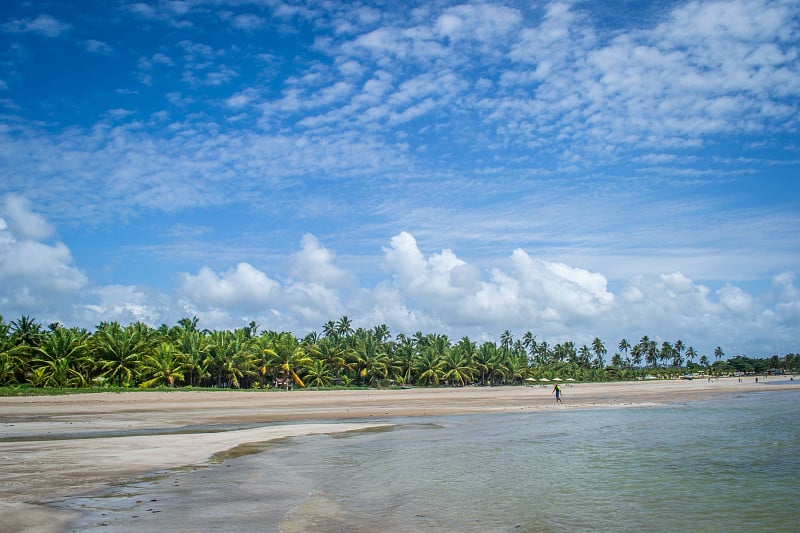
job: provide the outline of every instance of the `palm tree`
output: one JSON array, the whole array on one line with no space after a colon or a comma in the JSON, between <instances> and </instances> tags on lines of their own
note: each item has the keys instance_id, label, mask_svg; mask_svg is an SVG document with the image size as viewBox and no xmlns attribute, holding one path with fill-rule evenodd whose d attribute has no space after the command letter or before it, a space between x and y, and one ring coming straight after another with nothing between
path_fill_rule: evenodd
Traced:
<instances>
[{"instance_id":1,"label":"palm tree","mask_svg":"<svg viewBox=\"0 0 800 533\"><path fill-rule=\"evenodd\" d=\"M385 324L381 324L374 327L372 331L373 335L377 339L379 343L385 343L391 336L388 326Z\"/></svg>"},{"instance_id":2,"label":"palm tree","mask_svg":"<svg viewBox=\"0 0 800 533\"><path fill-rule=\"evenodd\" d=\"M196 327L182 325L173 333L174 337L172 341L176 348L177 352L181 354L184 362L184 374L190 386L199 385L202 381L210 376L208 361L208 350L207 335L203 332L197 330Z\"/></svg>"},{"instance_id":3,"label":"palm tree","mask_svg":"<svg viewBox=\"0 0 800 533\"><path fill-rule=\"evenodd\" d=\"M323 325L323 337L331 337L336 335L337 333L336 327L336 323L332 320L330 320Z\"/></svg>"},{"instance_id":4,"label":"palm tree","mask_svg":"<svg viewBox=\"0 0 800 533\"><path fill-rule=\"evenodd\" d=\"M657 365L657 351L656 342L649 339L650 338L646 335L640 339L639 344L641 347L641 351L644 356L645 363L651 365L654 369Z\"/></svg>"},{"instance_id":5,"label":"palm tree","mask_svg":"<svg viewBox=\"0 0 800 533\"><path fill-rule=\"evenodd\" d=\"M88 355L88 334L84 331L76 329L69 329L56 325L49 333L43 335L39 345L29 348L34 357L31 363L34 370L41 368L39 377L44 386L58 387L62 388L71 385L86 386L91 383L90 371L83 372L91 361Z\"/></svg>"},{"instance_id":6,"label":"palm tree","mask_svg":"<svg viewBox=\"0 0 800 533\"><path fill-rule=\"evenodd\" d=\"M536 363L543 366L549 364L551 359L551 354L549 346L547 341L543 341L538 345L537 354L537 359Z\"/></svg>"},{"instance_id":7,"label":"palm tree","mask_svg":"<svg viewBox=\"0 0 800 533\"><path fill-rule=\"evenodd\" d=\"M307 368L306 379L306 383L308 386L319 387L326 387L331 385L332 381L333 375L324 360L314 360Z\"/></svg>"},{"instance_id":8,"label":"palm tree","mask_svg":"<svg viewBox=\"0 0 800 533\"><path fill-rule=\"evenodd\" d=\"M471 359L467 350L455 348L447 350L441 360L442 379L447 381L453 385L462 386L472 380L472 374Z\"/></svg>"},{"instance_id":9,"label":"palm tree","mask_svg":"<svg viewBox=\"0 0 800 533\"><path fill-rule=\"evenodd\" d=\"M335 324L336 329L336 333L342 337L348 337L354 333L350 319L346 316L342 316Z\"/></svg>"},{"instance_id":10,"label":"palm tree","mask_svg":"<svg viewBox=\"0 0 800 533\"><path fill-rule=\"evenodd\" d=\"M686 351L686 357L689 365L690 364L691 364L696 356L696 354L695 349L691 346L689 346Z\"/></svg>"},{"instance_id":11,"label":"palm tree","mask_svg":"<svg viewBox=\"0 0 800 533\"><path fill-rule=\"evenodd\" d=\"M417 354L414 343L403 335L398 335L398 340L392 353L392 368L396 369L398 382L411 384L413 382L414 374L414 361Z\"/></svg>"},{"instance_id":12,"label":"palm tree","mask_svg":"<svg viewBox=\"0 0 800 533\"><path fill-rule=\"evenodd\" d=\"M364 384L374 385L376 381L387 377L389 368L389 360L388 356L383 348L371 332L362 332L356 337L354 358L358 369L358 376Z\"/></svg>"},{"instance_id":13,"label":"palm tree","mask_svg":"<svg viewBox=\"0 0 800 533\"><path fill-rule=\"evenodd\" d=\"M577 353L577 359L575 362L580 366L584 368L590 368L590 351L587 345L583 344L580 348Z\"/></svg>"},{"instance_id":14,"label":"palm tree","mask_svg":"<svg viewBox=\"0 0 800 533\"><path fill-rule=\"evenodd\" d=\"M489 375L494 361L497 357L498 352L497 347L493 342L485 341L478 349L473 359L476 369L481 375L481 385L485 385L487 375Z\"/></svg>"},{"instance_id":15,"label":"palm tree","mask_svg":"<svg viewBox=\"0 0 800 533\"><path fill-rule=\"evenodd\" d=\"M9 331L13 344L37 347L42 337L41 324L34 319L26 315L22 315L19 319L11 321Z\"/></svg>"},{"instance_id":16,"label":"palm tree","mask_svg":"<svg viewBox=\"0 0 800 533\"><path fill-rule=\"evenodd\" d=\"M604 357L606 355L607 351L604 344L601 339L596 336L592 342L592 349L595 355L595 368L602 368L605 366Z\"/></svg>"},{"instance_id":17,"label":"palm tree","mask_svg":"<svg viewBox=\"0 0 800 533\"><path fill-rule=\"evenodd\" d=\"M533 363L536 359L538 347L536 339L536 335L532 334L532 332L528 331L523 335L522 341L524 346L528 352L530 362Z\"/></svg>"},{"instance_id":18,"label":"palm tree","mask_svg":"<svg viewBox=\"0 0 800 533\"><path fill-rule=\"evenodd\" d=\"M662 365L666 366L666 362L674 359L674 353L672 345L668 341L663 341L660 350L658 354L658 359L662 361Z\"/></svg>"},{"instance_id":19,"label":"palm tree","mask_svg":"<svg viewBox=\"0 0 800 533\"><path fill-rule=\"evenodd\" d=\"M163 341L156 346L152 353L145 355L142 366L141 373L144 378L148 378L139 385L140 388L147 388L161 386L175 387L176 380L183 381L186 367L184 356L178 351L174 345L167 341Z\"/></svg>"},{"instance_id":20,"label":"palm tree","mask_svg":"<svg viewBox=\"0 0 800 533\"><path fill-rule=\"evenodd\" d=\"M643 352L643 348L641 343L637 343L639 344L634 345L631 350L632 360L633 365L638 368L642 362Z\"/></svg>"},{"instance_id":21,"label":"palm tree","mask_svg":"<svg viewBox=\"0 0 800 533\"><path fill-rule=\"evenodd\" d=\"M618 345L618 349L622 352L623 352L627 358L627 356L631 347L630 343L629 342L626 338L622 338L619 343Z\"/></svg>"},{"instance_id":22,"label":"palm tree","mask_svg":"<svg viewBox=\"0 0 800 533\"><path fill-rule=\"evenodd\" d=\"M681 363L683 360L683 353L686 347L685 346L682 340L678 339L673 345L674 350L676 351L678 356L681 360Z\"/></svg>"},{"instance_id":23,"label":"palm tree","mask_svg":"<svg viewBox=\"0 0 800 533\"><path fill-rule=\"evenodd\" d=\"M433 347L427 346L418 355L415 360L415 369L417 373L419 383L425 385L437 385L439 384L443 374L442 368L443 362L437 350Z\"/></svg>"},{"instance_id":24,"label":"palm tree","mask_svg":"<svg viewBox=\"0 0 800 533\"><path fill-rule=\"evenodd\" d=\"M141 328L131 325L124 328L116 322L102 323L91 339L91 349L103 370L103 377L113 384L123 387L128 387L135 381L140 361L150 350L147 339L143 337L144 333Z\"/></svg>"},{"instance_id":25,"label":"palm tree","mask_svg":"<svg viewBox=\"0 0 800 533\"><path fill-rule=\"evenodd\" d=\"M206 361L210 370L216 378L216 386L220 388L234 387L240 388L240 380L253 370L255 357L253 339L249 337L242 327L233 331L212 331L209 336L207 351L208 355Z\"/></svg>"},{"instance_id":26,"label":"palm tree","mask_svg":"<svg viewBox=\"0 0 800 533\"><path fill-rule=\"evenodd\" d=\"M513 340L513 336L509 330L506 330L501 334L500 339L501 349L505 351L509 351L511 347Z\"/></svg>"},{"instance_id":27,"label":"palm tree","mask_svg":"<svg viewBox=\"0 0 800 533\"><path fill-rule=\"evenodd\" d=\"M528 370L527 357L523 349L519 351L513 351L504 358L502 366L505 372L505 378L510 381L512 385L517 381L525 378Z\"/></svg>"},{"instance_id":28,"label":"palm tree","mask_svg":"<svg viewBox=\"0 0 800 533\"><path fill-rule=\"evenodd\" d=\"M717 361L722 361L720 360L724 357L724 353L721 347L717 346L714 351L714 355Z\"/></svg>"},{"instance_id":29,"label":"palm tree","mask_svg":"<svg viewBox=\"0 0 800 533\"><path fill-rule=\"evenodd\" d=\"M324 361L328 369L333 372L335 377L341 377L342 373L351 371L353 367L348 363L346 350L340 346L338 342L333 338L329 337L324 337L315 345L307 350L312 359Z\"/></svg>"},{"instance_id":30,"label":"palm tree","mask_svg":"<svg viewBox=\"0 0 800 533\"><path fill-rule=\"evenodd\" d=\"M275 353L279 371L287 377L291 377L301 387L305 386L301 376L312 363L312 359L298 341L291 333L287 332L275 333L270 331L269 336L268 344Z\"/></svg>"},{"instance_id":31,"label":"palm tree","mask_svg":"<svg viewBox=\"0 0 800 533\"><path fill-rule=\"evenodd\" d=\"M187 317L180 319L177 323L180 328L187 331L197 331L197 327L199 320L197 316L193 316L192 320Z\"/></svg>"}]
</instances>

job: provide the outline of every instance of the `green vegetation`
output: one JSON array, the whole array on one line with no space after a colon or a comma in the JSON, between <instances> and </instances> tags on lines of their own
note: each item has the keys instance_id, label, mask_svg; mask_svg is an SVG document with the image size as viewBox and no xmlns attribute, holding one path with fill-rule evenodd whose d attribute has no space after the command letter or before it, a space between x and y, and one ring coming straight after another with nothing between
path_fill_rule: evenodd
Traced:
<instances>
[{"instance_id":1,"label":"green vegetation","mask_svg":"<svg viewBox=\"0 0 800 533\"><path fill-rule=\"evenodd\" d=\"M300 386L320 388L410 386L446 386L522 384L527 379L555 378L594 381L639 379L648 374L667 378L697 372L716 375L737 372L800 371L800 356L792 354L755 359L740 355L724 361L722 348L715 348L713 363L680 340L658 344L645 335L635 345L623 338L607 362L607 345L597 337L588 345L577 347L570 341L551 346L528 331L518 340L507 330L501 335L499 344L489 341L479 344L465 337L453 343L446 335L416 333L410 337L400 333L393 340L386 325L354 330L348 317L324 324L322 334L312 333L301 339L288 332L258 331L256 323L234 330L199 330L197 318L183 318L173 327L163 325L156 329L139 322L124 326L114 322L98 324L94 332L53 323L46 327L25 315L6 324L0 315L0 395L129 390L133 388L171 390L175 388L258 389Z\"/></svg>"}]
</instances>

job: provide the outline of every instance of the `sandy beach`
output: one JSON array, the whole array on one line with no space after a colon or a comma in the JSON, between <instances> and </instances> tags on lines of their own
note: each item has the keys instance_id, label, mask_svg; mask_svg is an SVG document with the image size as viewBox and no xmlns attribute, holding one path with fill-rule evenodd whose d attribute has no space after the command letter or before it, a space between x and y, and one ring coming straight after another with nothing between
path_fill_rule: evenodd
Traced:
<instances>
[{"instance_id":1,"label":"sandy beach","mask_svg":"<svg viewBox=\"0 0 800 533\"><path fill-rule=\"evenodd\" d=\"M61 531L71 518L68 514L42 504L96 491L107 485L122 483L154 471L206 463L216 454L243 444L302 435L362 430L389 424L392 417L426 416L500 412L505 413L548 410L604 408L682 403L769 390L800 390L800 379L789 383L777 377L756 382L751 378L714 380L661 381L591 384L562 384L564 403L555 405L551 384L528 387L473 387L457 389L362 390L356 391L293 391L143 392L0 398L0 531Z\"/></svg>"}]
</instances>

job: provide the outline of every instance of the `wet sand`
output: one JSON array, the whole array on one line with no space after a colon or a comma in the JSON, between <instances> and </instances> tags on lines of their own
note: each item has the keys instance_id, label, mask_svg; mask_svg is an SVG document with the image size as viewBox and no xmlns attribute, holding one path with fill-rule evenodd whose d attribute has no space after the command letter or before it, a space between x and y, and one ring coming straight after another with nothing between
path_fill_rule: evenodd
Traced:
<instances>
[{"instance_id":1,"label":"wet sand","mask_svg":"<svg viewBox=\"0 0 800 533\"><path fill-rule=\"evenodd\" d=\"M92 494L109 485L133 480L149 472L207 463L212 456L239 445L301 435L359 430L391 423L391 417L427 416L495 412L523 412L563 409L584 409L669 404L709 399L718 396L780 390L800 390L800 380L776 385L777 377L755 383L753 378L716 380L656 381L592 384L562 384L564 403L555 405L551 383L529 387L473 387L457 389L426 389L335 391L256 391L103 393L61 396L0 398L0 531L61 531L73 516L43 503L58 502L72 496Z\"/></svg>"}]
</instances>

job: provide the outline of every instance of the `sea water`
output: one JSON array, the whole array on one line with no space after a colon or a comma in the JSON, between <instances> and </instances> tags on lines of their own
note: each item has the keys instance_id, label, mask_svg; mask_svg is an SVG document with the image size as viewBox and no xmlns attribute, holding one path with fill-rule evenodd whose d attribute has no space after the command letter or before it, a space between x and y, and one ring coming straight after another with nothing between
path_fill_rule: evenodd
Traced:
<instances>
[{"instance_id":1,"label":"sea water","mask_svg":"<svg viewBox=\"0 0 800 533\"><path fill-rule=\"evenodd\" d=\"M69 529L77 531L99 528L109 531L206 531L220 528L242 531L529 531L799 531L800 523L800 392L754 392L740 397L668 406L538 412L396 419L391 430L300 437L280 441L213 465L179 470L111 489L98 497L70 499L64 506L84 513Z\"/></svg>"}]
</instances>

